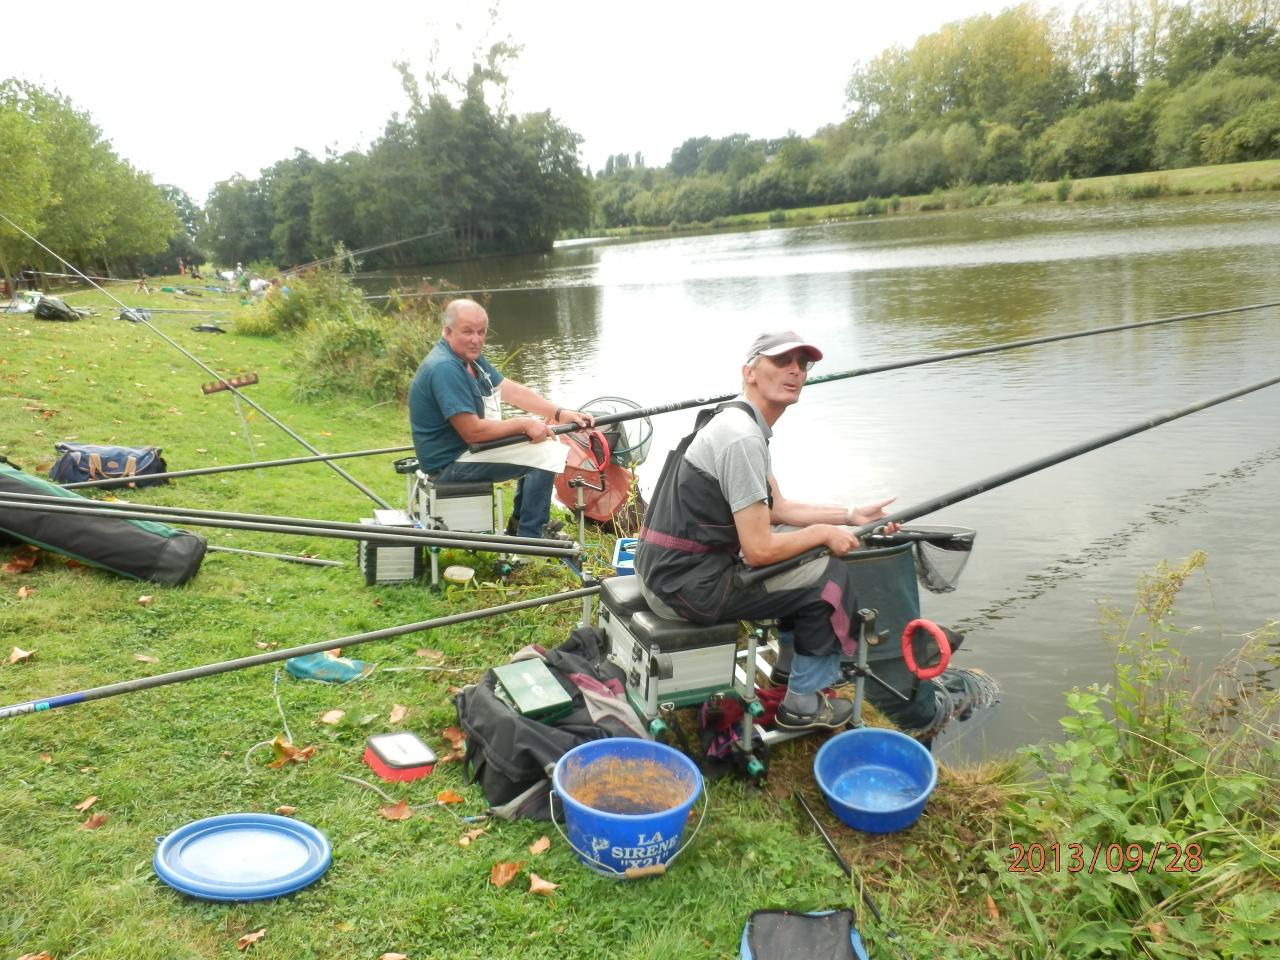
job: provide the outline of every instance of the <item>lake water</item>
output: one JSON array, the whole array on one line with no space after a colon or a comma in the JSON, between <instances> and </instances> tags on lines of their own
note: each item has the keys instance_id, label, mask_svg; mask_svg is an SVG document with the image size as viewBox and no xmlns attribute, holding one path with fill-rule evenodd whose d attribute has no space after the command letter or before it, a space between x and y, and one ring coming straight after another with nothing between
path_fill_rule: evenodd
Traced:
<instances>
[{"instance_id":1,"label":"lake water","mask_svg":"<svg viewBox=\"0 0 1280 960\"><path fill-rule=\"evenodd\" d=\"M747 345L763 330L795 328L827 353L814 375L970 347L1200 311L1280 300L1280 203L1273 194L1105 205L1041 205L646 240L564 244L549 254L445 267L448 278L463 287L529 288L494 294L490 354L516 351L508 372L567 405L615 394L647 406L734 392ZM1189 631L1179 645L1205 671L1246 633L1280 617L1280 521L1276 508L1280 474L1279 385L1143 433L923 518L978 530L976 547L956 593L923 596L924 615L968 634L957 664L985 668L1002 684L1002 706L976 750L1001 751L1056 732L1065 690L1112 677L1112 654L1098 622L1100 602L1131 610L1139 575L1203 548L1209 564L1183 591L1174 620ZM789 497L844 504L897 494L899 507L916 504L1127 425L1280 374L1280 309L1269 308L813 385L778 424L772 448L779 485ZM640 473L642 488L652 486L665 452L692 427L693 410L656 417L653 452Z\"/></svg>"}]
</instances>

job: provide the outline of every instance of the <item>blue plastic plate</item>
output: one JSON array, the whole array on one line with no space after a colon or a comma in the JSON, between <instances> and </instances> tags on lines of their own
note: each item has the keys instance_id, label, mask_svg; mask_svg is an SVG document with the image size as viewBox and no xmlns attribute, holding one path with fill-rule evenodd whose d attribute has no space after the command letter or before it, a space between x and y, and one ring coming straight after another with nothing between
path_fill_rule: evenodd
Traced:
<instances>
[{"instance_id":1,"label":"blue plastic plate","mask_svg":"<svg viewBox=\"0 0 1280 960\"><path fill-rule=\"evenodd\" d=\"M320 831L304 822L273 814L241 813L206 818L186 825L159 839L153 862L159 878L181 892L197 898L214 901L249 901L269 899L296 892L318 879L328 869L332 858L331 845Z\"/></svg>"}]
</instances>

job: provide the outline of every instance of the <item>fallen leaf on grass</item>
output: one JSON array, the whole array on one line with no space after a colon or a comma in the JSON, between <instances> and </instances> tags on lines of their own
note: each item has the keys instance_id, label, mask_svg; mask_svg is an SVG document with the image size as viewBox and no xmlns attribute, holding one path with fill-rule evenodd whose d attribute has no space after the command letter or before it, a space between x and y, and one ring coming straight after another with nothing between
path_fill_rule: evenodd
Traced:
<instances>
[{"instance_id":1,"label":"fallen leaf on grass","mask_svg":"<svg viewBox=\"0 0 1280 960\"><path fill-rule=\"evenodd\" d=\"M295 806L285 805L275 808L275 813L282 816L291 816L295 813L297 808Z\"/></svg>"},{"instance_id":2,"label":"fallen leaf on grass","mask_svg":"<svg viewBox=\"0 0 1280 960\"><path fill-rule=\"evenodd\" d=\"M161 661L156 657L144 654L135 654L135 660L141 662L153 664L157 664Z\"/></svg>"},{"instance_id":3,"label":"fallen leaf on grass","mask_svg":"<svg viewBox=\"0 0 1280 960\"><path fill-rule=\"evenodd\" d=\"M455 749L462 749L465 743L465 734L457 727L451 726L446 728L441 732L441 736Z\"/></svg>"},{"instance_id":4,"label":"fallen leaf on grass","mask_svg":"<svg viewBox=\"0 0 1280 960\"><path fill-rule=\"evenodd\" d=\"M239 938L236 944L237 950L243 951L256 942L264 936L267 928L264 927L254 932L247 934Z\"/></svg>"},{"instance_id":5,"label":"fallen leaf on grass","mask_svg":"<svg viewBox=\"0 0 1280 960\"><path fill-rule=\"evenodd\" d=\"M269 649L272 645L270 643L262 641L255 641L255 647L261 650Z\"/></svg>"},{"instance_id":6,"label":"fallen leaf on grass","mask_svg":"<svg viewBox=\"0 0 1280 960\"><path fill-rule=\"evenodd\" d=\"M108 818L107 814L99 812L91 815L81 826L81 829L91 830L95 830L99 828L106 822Z\"/></svg>"},{"instance_id":7,"label":"fallen leaf on grass","mask_svg":"<svg viewBox=\"0 0 1280 960\"><path fill-rule=\"evenodd\" d=\"M34 594L36 592L36 588L29 587L24 585L18 589L17 594L18 599L23 600Z\"/></svg>"},{"instance_id":8,"label":"fallen leaf on grass","mask_svg":"<svg viewBox=\"0 0 1280 960\"><path fill-rule=\"evenodd\" d=\"M17 960L55 960L47 951L41 951L38 953L30 953L21 955Z\"/></svg>"},{"instance_id":9,"label":"fallen leaf on grass","mask_svg":"<svg viewBox=\"0 0 1280 960\"><path fill-rule=\"evenodd\" d=\"M408 960L408 955L400 953L393 953L390 952L380 955L379 960Z\"/></svg>"},{"instance_id":10,"label":"fallen leaf on grass","mask_svg":"<svg viewBox=\"0 0 1280 960\"><path fill-rule=\"evenodd\" d=\"M500 888L505 886L513 880L523 865L522 862L501 862L494 864L491 869L490 880L494 886Z\"/></svg>"},{"instance_id":11,"label":"fallen leaf on grass","mask_svg":"<svg viewBox=\"0 0 1280 960\"><path fill-rule=\"evenodd\" d=\"M8 660L11 665L21 662L26 662L33 656L36 650L26 651L14 646Z\"/></svg>"},{"instance_id":12,"label":"fallen leaf on grass","mask_svg":"<svg viewBox=\"0 0 1280 960\"><path fill-rule=\"evenodd\" d=\"M436 798L437 803L443 804L462 803L465 799L463 796L452 790L447 789L439 792Z\"/></svg>"},{"instance_id":13,"label":"fallen leaf on grass","mask_svg":"<svg viewBox=\"0 0 1280 960\"><path fill-rule=\"evenodd\" d=\"M73 808L80 812L85 812L100 798L96 795L90 795Z\"/></svg>"},{"instance_id":14,"label":"fallen leaf on grass","mask_svg":"<svg viewBox=\"0 0 1280 960\"><path fill-rule=\"evenodd\" d=\"M84 564L73 558L68 558L65 562L66 568L71 570L86 569L85 564Z\"/></svg>"},{"instance_id":15,"label":"fallen leaf on grass","mask_svg":"<svg viewBox=\"0 0 1280 960\"><path fill-rule=\"evenodd\" d=\"M458 841L459 846L466 847L470 845L472 841L484 834L486 830L482 828L476 828L466 832Z\"/></svg>"},{"instance_id":16,"label":"fallen leaf on grass","mask_svg":"<svg viewBox=\"0 0 1280 960\"><path fill-rule=\"evenodd\" d=\"M45 753L39 754L39 759L46 764L52 762L52 755Z\"/></svg>"},{"instance_id":17,"label":"fallen leaf on grass","mask_svg":"<svg viewBox=\"0 0 1280 960\"><path fill-rule=\"evenodd\" d=\"M408 711L408 707L400 704L394 704L390 713L388 722L391 724L397 724L403 721L407 715Z\"/></svg>"},{"instance_id":18,"label":"fallen leaf on grass","mask_svg":"<svg viewBox=\"0 0 1280 960\"><path fill-rule=\"evenodd\" d=\"M341 721L345 715L345 711L338 709L332 709L323 713L318 722L325 725L335 725Z\"/></svg>"},{"instance_id":19,"label":"fallen leaf on grass","mask_svg":"<svg viewBox=\"0 0 1280 960\"><path fill-rule=\"evenodd\" d=\"M279 769L291 762L296 763L308 761L316 752L316 746L310 746L299 748L295 746L290 742L284 739L283 735L277 735L271 743L271 747L275 758L267 767L273 769Z\"/></svg>"},{"instance_id":20,"label":"fallen leaf on grass","mask_svg":"<svg viewBox=\"0 0 1280 960\"><path fill-rule=\"evenodd\" d=\"M4 565L2 569L5 573L17 574L29 572L36 564L38 559L38 555L34 553L27 553L15 557Z\"/></svg>"},{"instance_id":21,"label":"fallen leaf on grass","mask_svg":"<svg viewBox=\"0 0 1280 960\"><path fill-rule=\"evenodd\" d=\"M428 659L434 661L442 661L444 658L444 654L442 651L426 648L420 648L415 651L416 656Z\"/></svg>"},{"instance_id":22,"label":"fallen leaf on grass","mask_svg":"<svg viewBox=\"0 0 1280 960\"><path fill-rule=\"evenodd\" d=\"M545 852L550 848L551 843L550 838L544 835L537 841L533 844L529 846L528 850L531 855L539 855Z\"/></svg>"},{"instance_id":23,"label":"fallen leaf on grass","mask_svg":"<svg viewBox=\"0 0 1280 960\"><path fill-rule=\"evenodd\" d=\"M988 918L994 921L999 920L1000 916L998 909L991 895L988 893L986 896L986 910Z\"/></svg>"},{"instance_id":24,"label":"fallen leaf on grass","mask_svg":"<svg viewBox=\"0 0 1280 960\"><path fill-rule=\"evenodd\" d=\"M1167 938L1167 926L1162 922L1151 922L1146 925L1151 934L1155 944L1163 944Z\"/></svg>"},{"instance_id":25,"label":"fallen leaf on grass","mask_svg":"<svg viewBox=\"0 0 1280 960\"><path fill-rule=\"evenodd\" d=\"M154 596L150 595L141 595L137 601L138 605L145 607L148 607L154 603Z\"/></svg>"},{"instance_id":26,"label":"fallen leaf on grass","mask_svg":"<svg viewBox=\"0 0 1280 960\"><path fill-rule=\"evenodd\" d=\"M560 885L552 883L541 878L535 873L530 872L530 882L529 893L546 896L550 896Z\"/></svg>"},{"instance_id":27,"label":"fallen leaf on grass","mask_svg":"<svg viewBox=\"0 0 1280 960\"><path fill-rule=\"evenodd\" d=\"M386 819L395 821L408 819L412 817L414 813L413 808L409 806L406 799L401 799L398 803L393 806L384 806L379 808L379 813Z\"/></svg>"},{"instance_id":28,"label":"fallen leaf on grass","mask_svg":"<svg viewBox=\"0 0 1280 960\"><path fill-rule=\"evenodd\" d=\"M440 764L464 760L465 756L464 752L458 750L454 750L444 755L439 757L437 763Z\"/></svg>"}]
</instances>

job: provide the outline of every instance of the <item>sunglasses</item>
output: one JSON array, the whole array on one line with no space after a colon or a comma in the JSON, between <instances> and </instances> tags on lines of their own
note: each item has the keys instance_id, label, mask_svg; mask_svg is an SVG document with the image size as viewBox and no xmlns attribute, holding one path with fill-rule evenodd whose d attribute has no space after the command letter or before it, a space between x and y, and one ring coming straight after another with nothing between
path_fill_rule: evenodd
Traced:
<instances>
[{"instance_id":1,"label":"sunglasses","mask_svg":"<svg viewBox=\"0 0 1280 960\"><path fill-rule=\"evenodd\" d=\"M801 351L791 351L778 356L761 355L774 366L780 369L784 369L795 363L801 371L807 373L812 367L815 362Z\"/></svg>"}]
</instances>

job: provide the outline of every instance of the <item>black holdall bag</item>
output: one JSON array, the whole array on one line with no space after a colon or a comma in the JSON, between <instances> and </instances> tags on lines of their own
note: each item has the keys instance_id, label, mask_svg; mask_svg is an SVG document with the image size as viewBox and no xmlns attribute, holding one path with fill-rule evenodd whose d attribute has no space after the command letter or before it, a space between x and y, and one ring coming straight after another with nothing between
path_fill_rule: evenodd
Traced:
<instances>
[{"instance_id":1,"label":"black holdall bag","mask_svg":"<svg viewBox=\"0 0 1280 960\"><path fill-rule=\"evenodd\" d=\"M468 685L454 697L458 720L466 738L464 781L479 785L490 805L489 814L504 819L550 820L551 773L560 756L582 743L613 736L641 736L639 725L621 693L622 672L604 658L604 637L595 627L578 628L559 646L541 655L548 669L572 699L573 707L567 715L545 722L520 715L495 692L495 674L489 669L476 684ZM605 687L611 685L618 691L615 710L601 709L611 698ZM586 694L583 684L597 692Z\"/></svg>"},{"instance_id":2,"label":"black holdall bag","mask_svg":"<svg viewBox=\"0 0 1280 960\"><path fill-rule=\"evenodd\" d=\"M34 315L40 319L56 321L76 321L81 318L81 314L58 297L42 296L35 306Z\"/></svg>"},{"instance_id":3,"label":"black holdall bag","mask_svg":"<svg viewBox=\"0 0 1280 960\"><path fill-rule=\"evenodd\" d=\"M128 578L175 586L186 583L198 572L205 554L206 542L202 537L158 522L0 507L0 541L9 538L70 557ZM9 493L23 493L62 497L71 505L84 503L87 499L38 477L23 472L0 456L0 498Z\"/></svg>"},{"instance_id":4,"label":"black holdall bag","mask_svg":"<svg viewBox=\"0 0 1280 960\"><path fill-rule=\"evenodd\" d=\"M118 486L141 487L168 483L167 479L145 479L147 475L167 472L167 465L161 454L161 448L153 446L131 447L56 442L54 447L60 455L48 472L55 483L64 484L119 478L120 484L101 484L103 490Z\"/></svg>"}]
</instances>

